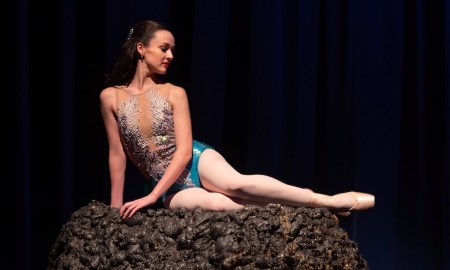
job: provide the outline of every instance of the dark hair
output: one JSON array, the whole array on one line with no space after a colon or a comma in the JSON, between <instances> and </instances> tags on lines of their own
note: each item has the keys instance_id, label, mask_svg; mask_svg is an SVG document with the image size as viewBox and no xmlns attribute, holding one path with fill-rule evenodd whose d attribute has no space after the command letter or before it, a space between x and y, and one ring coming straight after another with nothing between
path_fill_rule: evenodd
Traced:
<instances>
[{"instance_id":1,"label":"dark hair","mask_svg":"<svg viewBox=\"0 0 450 270\"><path fill-rule=\"evenodd\" d=\"M118 59L114 65L110 74L106 76L105 87L114 86L121 86L123 85L128 86L132 80L136 70L136 63L140 56L136 49L136 44L140 42L144 44L144 46L148 46L150 39L152 39L155 33L160 30L165 30L170 31L169 29L159 22L150 20L146 20L137 23L133 28L131 28L127 39L120 48Z\"/></svg>"}]
</instances>

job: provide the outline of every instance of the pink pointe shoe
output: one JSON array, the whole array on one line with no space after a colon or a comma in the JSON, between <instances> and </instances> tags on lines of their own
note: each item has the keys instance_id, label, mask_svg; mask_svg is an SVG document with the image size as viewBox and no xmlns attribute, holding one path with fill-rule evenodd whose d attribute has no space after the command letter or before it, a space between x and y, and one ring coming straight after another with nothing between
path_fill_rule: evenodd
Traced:
<instances>
[{"instance_id":1,"label":"pink pointe shoe","mask_svg":"<svg viewBox=\"0 0 450 270\"><path fill-rule=\"evenodd\" d=\"M345 216L349 216L352 211L356 211L368 209L374 207L375 203L375 196L367 193L356 192L352 191L351 192L347 192L334 195L330 197L330 210L337 213L338 215Z\"/></svg>"}]
</instances>

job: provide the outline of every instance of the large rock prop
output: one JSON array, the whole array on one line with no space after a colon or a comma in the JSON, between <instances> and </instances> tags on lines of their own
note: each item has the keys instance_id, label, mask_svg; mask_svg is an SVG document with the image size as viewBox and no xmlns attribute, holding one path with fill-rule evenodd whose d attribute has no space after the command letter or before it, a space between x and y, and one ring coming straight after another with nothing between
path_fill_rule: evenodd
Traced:
<instances>
[{"instance_id":1,"label":"large rock prop","mask_svg":"<svg viewBox=\"0 0 450 270\"><path fill-rule=\"evenodd\" d=\"M199 210L185 210L149 209L137 213L130 219L122 220L117 210L97 201L92 202L73 213L70 219L62 228L57 239L53 244L48 260L48 269L159 269L163 270L178 269L338 269L368 269L367 261L362 257L355 242L350 240L345 230L340 227L338 218L325 208L288 207L272 204L265 207L252 206L239 210L219 212Z\"/></svg>"}]
</instances>

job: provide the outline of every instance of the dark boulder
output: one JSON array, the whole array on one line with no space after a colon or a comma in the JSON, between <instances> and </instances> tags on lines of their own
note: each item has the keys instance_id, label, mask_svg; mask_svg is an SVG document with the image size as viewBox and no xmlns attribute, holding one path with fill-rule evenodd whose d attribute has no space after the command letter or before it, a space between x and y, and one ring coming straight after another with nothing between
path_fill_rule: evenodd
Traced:
<instances>
[{"instance_id":1,"label":"dark boulder","mask_svg":"<svg viewBox=\"0 0 450 270\"><path fill-rule=\"evenodd\" d=\"M324 208L289 207L272 204L265 207L254 206L239 210L219 212L199 210L185 210L149 209L136 213L132 218L125 220L121 219L117 210L97 201L92 202L73 213L69 221L62 227L58 237L54 242L48 258L48 269L165 269L293 269L368 269L367 261L361 255L355 242L349 239L347 232L339 226L339 221L336 216Z\"/></svg>"}]
</instances>

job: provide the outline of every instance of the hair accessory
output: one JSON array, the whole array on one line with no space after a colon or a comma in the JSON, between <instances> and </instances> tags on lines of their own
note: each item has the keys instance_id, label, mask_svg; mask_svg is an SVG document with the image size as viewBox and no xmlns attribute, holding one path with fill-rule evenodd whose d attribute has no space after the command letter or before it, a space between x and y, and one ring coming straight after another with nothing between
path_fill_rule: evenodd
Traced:
<instances>
[{"instance_id":1,"label":"hair accessory","mask_svg":"<svg viewBox=\"0 0 450 270\"><path fill-rule=\"evenodd\" d=\"M133 28L131 28L129 32L127 40L128 39L129 39L133 33Z\"/></svg>"}]
</instances>

